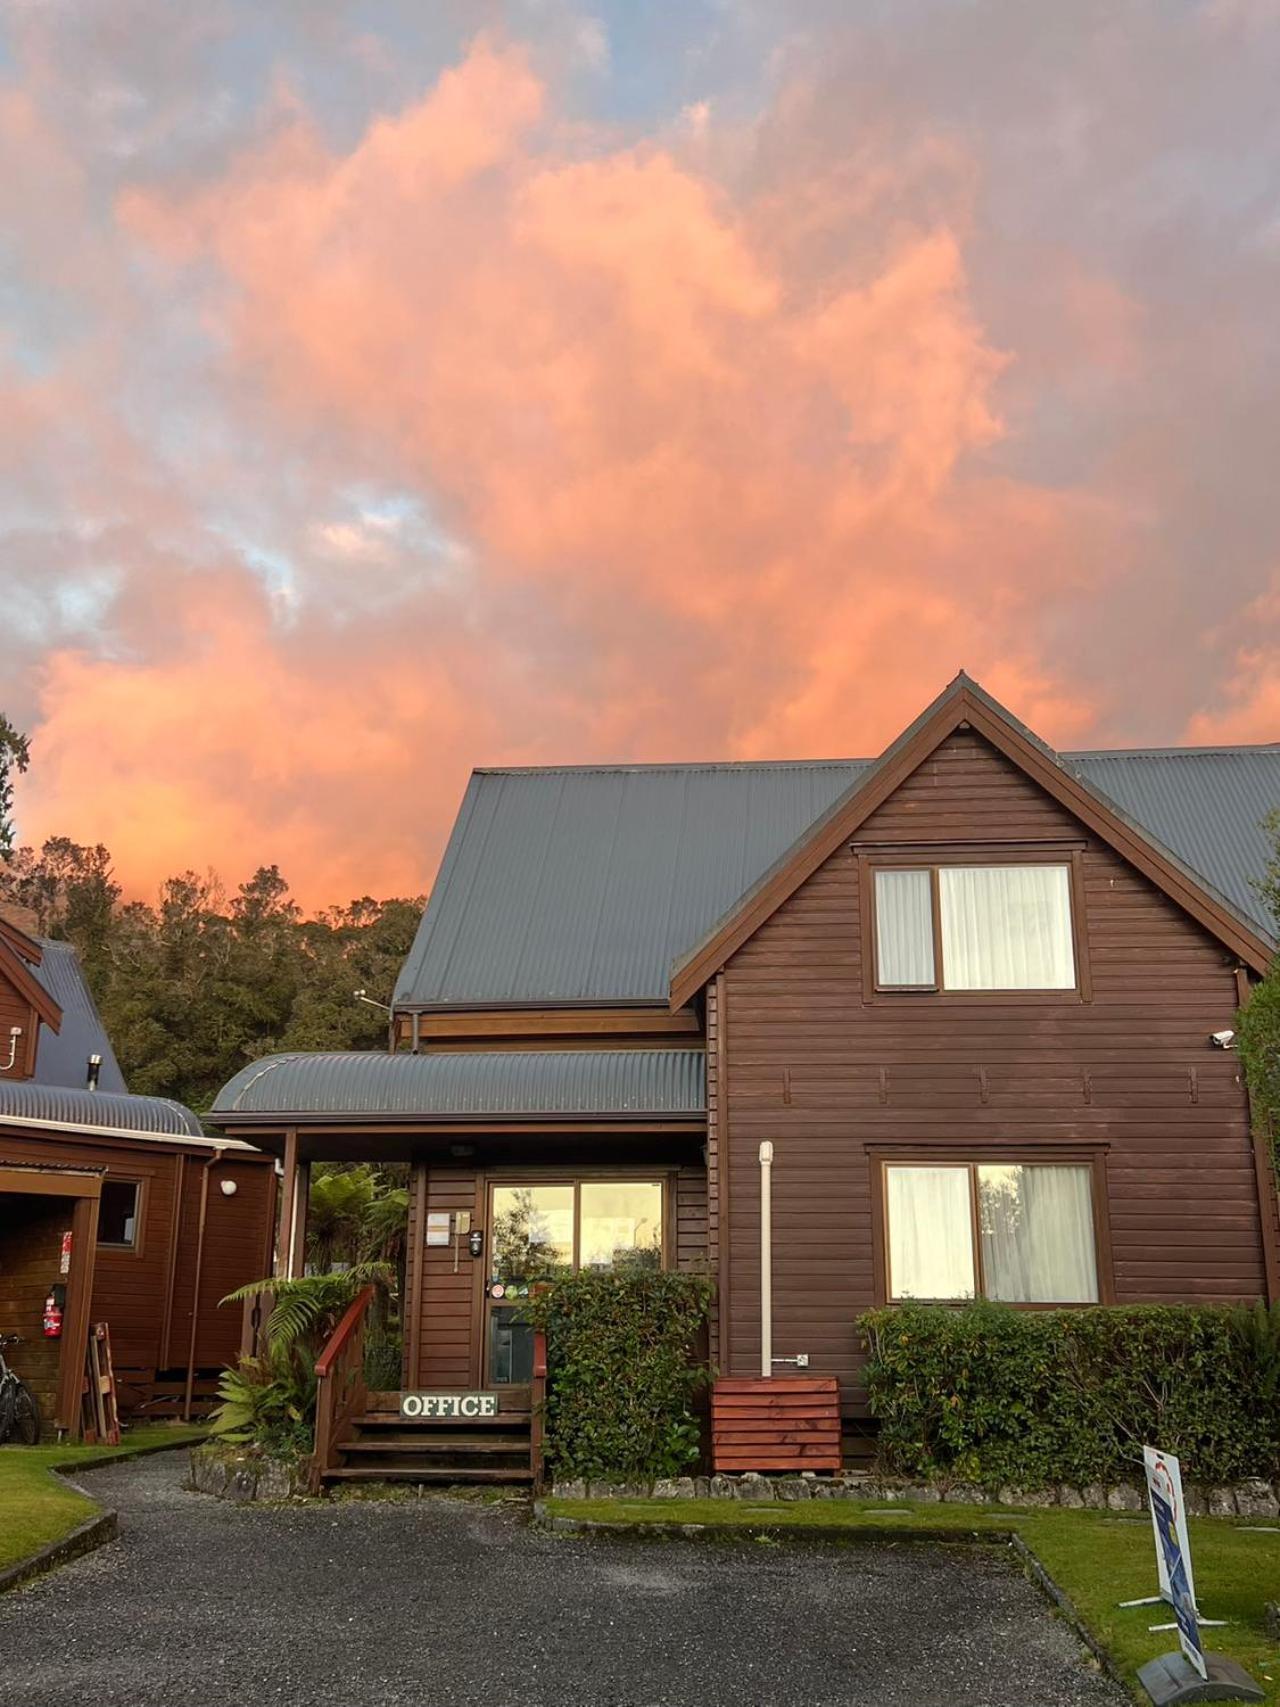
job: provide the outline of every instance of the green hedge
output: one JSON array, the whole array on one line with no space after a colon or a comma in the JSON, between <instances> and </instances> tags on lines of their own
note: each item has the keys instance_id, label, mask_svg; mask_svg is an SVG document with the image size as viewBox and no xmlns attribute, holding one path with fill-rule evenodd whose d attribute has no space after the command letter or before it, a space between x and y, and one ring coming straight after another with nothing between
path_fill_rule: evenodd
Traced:
<instances>
[{"instance_id":1,"label":"green hedge","mask_svg":"<svg viewBox=\"0 0 1280 1707\"><path fill-rule=\"evenodd\" d=\"M691 1409L694 1395L708 1374L695 1358L695 1343L709 1311L712 1287L702 1276L668 1272L624 1271L602 1274L586 1272L564 1277L528 1305L524 1315L548 1334L548 1386L545 1445L548 1464L558 1476L658 1477L681 1473L700 1455L700 1429Z\"/></svg>"},{"instance_id":2,"label":"green hedge","mask_svg":"<svg viewBox=\"0 0 1280 1707\"><path fill-rule=\"evenodd\" d=\"M1158 1445L1180 1457L1187 1480L1209 1485L1280 1473L1280 1310L1153 1306L1021 1311L990 1303L958 1307L911 1305L880 1309L860 1318L870 1355L866 1376L883 1465L900 1474L1025 1487L1111 1483L1141 1475L1141 1445Z\"/></svg>"}]
</instances>

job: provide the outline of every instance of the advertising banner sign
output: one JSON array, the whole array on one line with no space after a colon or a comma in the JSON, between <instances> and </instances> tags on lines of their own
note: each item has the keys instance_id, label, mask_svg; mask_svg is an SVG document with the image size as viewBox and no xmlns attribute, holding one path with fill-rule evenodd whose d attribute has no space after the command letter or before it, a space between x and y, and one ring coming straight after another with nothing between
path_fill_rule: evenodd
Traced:
<instances>
[{"instance_id":1,"label":"advertising banner sign","mask_svg":"<svg viewBox=\"0 0 1280 1707\"><path fill-rule=\"evenodd\" d=\"M1190 1547L1178 1458L1144 1446L1144 1463L1155 1538L1161 1595L1173 1608L1183 1654L1202 1679L1208 1675L1196 1607Z\"/></svg>"}]
</instances>

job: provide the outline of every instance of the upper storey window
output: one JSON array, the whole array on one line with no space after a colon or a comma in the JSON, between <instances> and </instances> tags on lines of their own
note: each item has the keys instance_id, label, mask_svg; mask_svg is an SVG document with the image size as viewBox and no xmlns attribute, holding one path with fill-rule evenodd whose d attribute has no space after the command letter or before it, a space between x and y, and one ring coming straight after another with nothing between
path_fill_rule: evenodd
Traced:
<instances>
[{"instance_id":1,"label":"upper storey window","mask_svg":"<svg viewBox=\"0 0 1280 1707\"><path fill-rule=\"evenodd\" d=\"M1071 905L1071 872L1066 864L989 866L948 866L874 870L876 982L879 989L966 991L1069 990L1077 987Z\"/></svg>"}]
</instances>

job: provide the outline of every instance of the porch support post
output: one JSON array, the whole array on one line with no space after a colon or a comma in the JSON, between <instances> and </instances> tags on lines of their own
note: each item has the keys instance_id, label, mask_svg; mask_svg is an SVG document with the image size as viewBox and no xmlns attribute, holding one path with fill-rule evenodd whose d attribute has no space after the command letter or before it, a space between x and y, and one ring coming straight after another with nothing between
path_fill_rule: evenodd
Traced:
<instances>
[{"instance_id":1,"label":"porch support post","mask_svg":"<svg viewBox=\"0 0 1280 1707\"><path fill-rule=\"evenodd\" d=\"M293 1212L293 1228L290 1246L290 1258L287 1273L289 1278L300 1278L305 1271L311 1166L310 1161L299 1161L297 1165Z\"/></svg>"},{"instance_id":2,"label":"porch support post","mask_svg":"<svg viewBox=\"0 0 1280 1707\"><path fill-rule=\"evenodd\" d=\"M274 1272L279 1277L291 1276L292 1248L295 1230L296 1201L298 1181L298 1141L296 1129L287 1129L285 1139Z\"/></svg>"}]
</instances>

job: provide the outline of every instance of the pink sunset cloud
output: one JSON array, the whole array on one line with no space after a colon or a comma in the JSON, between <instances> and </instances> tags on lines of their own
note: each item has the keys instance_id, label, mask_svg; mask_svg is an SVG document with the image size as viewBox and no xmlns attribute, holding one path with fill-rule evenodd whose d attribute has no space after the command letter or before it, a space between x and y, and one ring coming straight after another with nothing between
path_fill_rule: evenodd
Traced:
<instances>
[{"instance_id":1,"label":"pink sunset cloud","mask_svg":"<svg viewBox=\"0 0 1280 1707\"><path fill-rule=\"evenodd\" d=\"M312 906L360 892L424 888L472 763L875 753L962 664L1057 744L1153 738L1137 612L1159 600L1160 483L1186 478L1164 423L1134 418L1108 437L1093 466L1069 475L1024 452L1112 387L1127 400L1158 358L1159 328L1139 286L1056 244L1034 257L1052 327L993 323L983 159L954 126L913 121L909 146L877 115L851 147L847 117L817 64L791 66L756 119L624 128L576 114L555 68L513 32L479 35L413 97L336 137L311 99L279 82L263 113L198 172L120 174L103 220L104 276L80 282L88 328L48 375L0 367L13 474L55 484L65 516L45 559L81 593L23 656L37 760L22 792L23 832L106 840L135 892L187 864L238 879L254 862L277 860ZM1280 731L1274 645L1206 644L1189 607L1182 632L1193 664L1180 697L1150 673L1165 738L1265 738ZM173 442L139 437L102 391L140 349L145 382L173 413ZM179 314L183 341L174 367L145 357L148 303ZM75 612L97 599L103 618L89 634Z\"/></svg>"}]
</instances>

